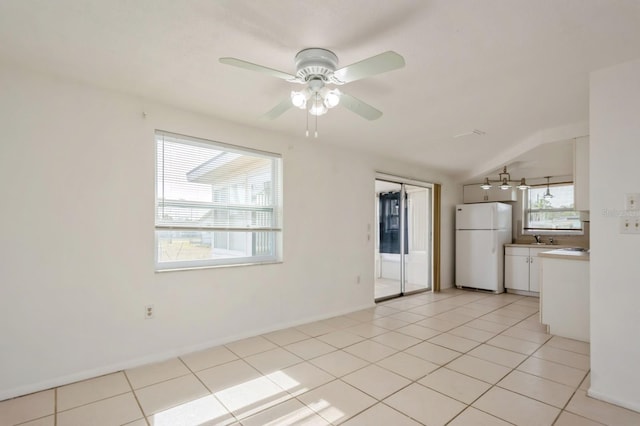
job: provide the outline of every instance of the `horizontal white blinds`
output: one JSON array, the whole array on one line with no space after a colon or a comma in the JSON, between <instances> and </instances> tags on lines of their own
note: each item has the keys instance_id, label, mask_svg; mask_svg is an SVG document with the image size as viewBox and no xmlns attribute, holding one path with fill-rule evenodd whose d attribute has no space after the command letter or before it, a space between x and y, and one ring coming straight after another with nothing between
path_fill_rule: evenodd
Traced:
<instances>
[{"instance_id":1,"label":"horizontal white blinds","mask_svg":"<svg viewBox=\"0 0 640 426\"><path fill-rule=\"evenodd\" d=\"M163 132L156 132L157 157L156 178L156 230L173 229L211 231L281 231L282 214L281 159L279 155Z\"/></svg>"}]
</instances>

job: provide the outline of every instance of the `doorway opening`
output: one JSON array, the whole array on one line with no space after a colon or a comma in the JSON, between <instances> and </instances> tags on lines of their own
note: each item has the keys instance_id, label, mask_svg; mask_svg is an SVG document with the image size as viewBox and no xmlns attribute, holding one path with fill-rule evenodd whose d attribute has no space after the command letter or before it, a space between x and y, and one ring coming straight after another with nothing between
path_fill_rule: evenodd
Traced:
<instances>
[{"instance_id":1,"label":"doorway opening","mask_svg":"<svg viewBox=\"0 0 640 426\"><path fill-rule=\"evenodd\" d=\"M433 208L434 204L432 184L420 182L384 175L378 175L375 181L375 210L376 214L375 257L375 300L380 301L408 294L431 290L433 281Z\"/></svg>"}]
</instances>

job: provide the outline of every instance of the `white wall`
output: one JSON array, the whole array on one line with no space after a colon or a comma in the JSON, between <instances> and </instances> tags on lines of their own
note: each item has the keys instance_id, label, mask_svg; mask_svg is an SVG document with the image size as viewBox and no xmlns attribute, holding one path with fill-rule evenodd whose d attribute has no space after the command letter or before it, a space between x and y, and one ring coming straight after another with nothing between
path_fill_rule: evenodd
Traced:
<instances>
[{"instance_id":1,"label":"white wall","mask_svg":"<svg viewBox=\"0 0 640 426\"><path fill-rule=\"evenodd\" d=\"M321 140L294 139L163 106L129 96L4 66L0 68L0 192L2 199L0 261L0 400L11 397L291 325L373 305L374 241L367 241L367 224L374 221L373 197L375 172L396 173L405 177L443 183L443 288L453 283L453 206L461 200L459 187L446 178L421 168L343 150ZM158 129L281 153L284 161L284 264L154 273L154 134ZM154 320L143 320L144 304L154 303L156 312Z\"/></svg>"},{"instance_id":2,"label":"white wall","mask_svg":"<svg viewBox=\"0 0 640 426\"><path fill-rule=\"evenodd\" d=\"M640 336L639 332L640 312L638 305L640 298L640 263L637 258L640 251L640 235L624 235L619 232L619 215L624 209L624 193L640 193L640 97L640 61L635 61L592 73L590 93L590 189L591 211L591 363L592 372L590 395L640 412Z\"/></svg>"}]
</instances>

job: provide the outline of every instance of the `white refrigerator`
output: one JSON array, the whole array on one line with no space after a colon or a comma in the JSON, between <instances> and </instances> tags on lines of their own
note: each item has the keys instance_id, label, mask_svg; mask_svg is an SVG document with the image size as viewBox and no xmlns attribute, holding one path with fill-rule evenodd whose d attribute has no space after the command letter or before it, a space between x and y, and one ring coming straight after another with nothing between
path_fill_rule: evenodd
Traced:
<instances>
[{"instance_id":1,"label":"white refrigerator","mask_svg":"<svg viewBox=\"0 0 640 426\"><path fill-rule=\"evenodd\" d=\"M456 206L456 287L472 288L492 291L498 293L504 292L504 245L512 242L512 209L510 205L502 203L481 203L477 204L461 204Z\"/></svg>"}]
</instances>

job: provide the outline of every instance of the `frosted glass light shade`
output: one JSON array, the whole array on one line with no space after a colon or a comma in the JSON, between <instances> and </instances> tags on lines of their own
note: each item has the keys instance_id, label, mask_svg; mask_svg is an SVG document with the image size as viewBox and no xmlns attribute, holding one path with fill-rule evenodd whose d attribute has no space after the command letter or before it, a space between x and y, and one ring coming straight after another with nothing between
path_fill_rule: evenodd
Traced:
<instances>
[{"instance_id":1,"label":"frosted glass light shade","mask_svg":"<svg viewBox=\"0 0 640 426\"><path fill-rule=\"evenodd\" d=\"M327 113L328 109L321 100L318 100L313 102L309 110L310 115L319 116L323 115Z\"/></svg>"},{"instance_id":2,"label":"frosted glass light shade","mask_svg":"<svg viewBox=\"0 0 640 426\"><path fill-rule=\"evenodd\" d=\"M291 101L294 106L299 108L301 109L305 109L306 107L306 103L307 99L304 93L302 92L292 91L291 94Z\"/></svg>"},{"instance_id":3,"label":"frosted glass light shade","mask_svg":"<svg viewBox=\"0 0 640 426\"><path fill-rule=\"evenodd\" d=\"M336 89L332 89L334 90L330 90L325 94L324 99L324 105L328 108L332 108L338 105L340 101L340 92Z\"/></svg>"}]
</instances>

